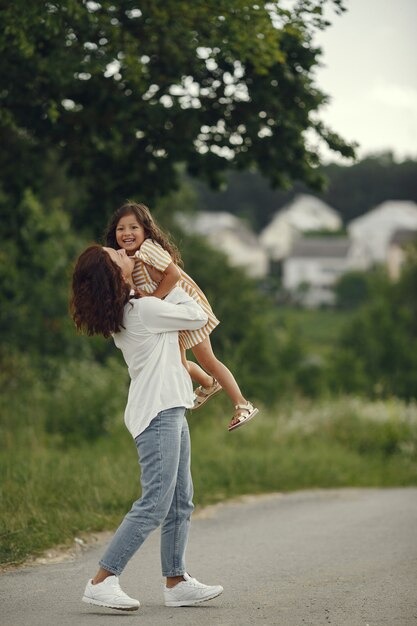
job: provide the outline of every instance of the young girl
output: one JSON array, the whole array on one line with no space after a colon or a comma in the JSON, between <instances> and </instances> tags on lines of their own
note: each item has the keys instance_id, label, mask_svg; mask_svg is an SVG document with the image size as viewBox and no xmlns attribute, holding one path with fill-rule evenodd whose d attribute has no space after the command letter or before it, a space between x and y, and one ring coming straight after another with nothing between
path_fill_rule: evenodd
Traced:
<instances>
[{"instance_id":1,"label":"young girl","mask_svg":"<svg viewBox=\"0 0 417 626\"><path fill-rule=\"evenodd\" d=\"M223 389L231 399L235 408L235 412L228 427L229 432L246 423L258 413L258 409L244 398L230 370L218 360L213 352L209 336L213 329L219 324L204 294L198 286L179 266L182 262L179 252L155 222L149 210L145 205L132 202L127 202L114 213L105 232L106 245L115 249L122 248L130 255L136 257L133 279L139 293L143 297L151 296L163 299L175 286L179 286L201 306L208 316L208 322L202 329L195 331L180 331L179 338L183 362L190 375L199 385L195 391L194 409L199 408L208 400ZM201 367L195 363L186 360L184 352L188 349L192 349L194 355Z\"/></svg>"}]
</instances>

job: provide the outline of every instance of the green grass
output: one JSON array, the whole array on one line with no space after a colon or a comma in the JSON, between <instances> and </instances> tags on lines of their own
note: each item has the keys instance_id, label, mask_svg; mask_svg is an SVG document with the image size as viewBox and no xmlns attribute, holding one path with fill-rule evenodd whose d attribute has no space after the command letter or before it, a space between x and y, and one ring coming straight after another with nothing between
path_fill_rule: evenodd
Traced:
<instances>
[{"instance_id":1,"label":"green grass","mask_svg":"<svg viewBox=\"0 0 417 626\"><path fill-rule=\"evenodd\" d=\"M80 532L98 531L117 525L129 502L136 498L138 493L138 483L137 460L134 446L129 435L118 428L113 434L94 443L64 450L56 447L53 441L27 441L16 449L10 450L1 457L0 470L2 475L0 537L0 563L18 562L29 555L37 553L52 545L71 540Z\"/></svg>"},{"instance_id":2,"label":"green grass","mask_svg":"<svg viewBox=\"0 0 417 626\"><path fill-rule=\"evenodd\" d=\"M379 487L417 485L417 407L393 399L383 403L372 403L350 398L314 402L300 400L282 405L275 410L264 411L249 425L230 434L226 429L231 410L223 397L218 397L205 408L189 417L193 450L193 475L195 487L195 504L202 506L238 495L321 487L368 486ZM17 563L58 543L72 542L75 535L114 528L140 493L138 465L135 444L120 421L107 435L93 442L63 448L57 436L44 434L39 426L17 425L3 436L0 466L2 479L0 495L0 563Z\"/></svg>"},{"instance_id":3,"label":"green grass","mask_svg":"<svg viewBox=\"0 0 417 626\"><path fill-rule=\"evenodd\" d=\"M308 352L324 356L333 348L340 335L343 328L352 317L353 313L344 311L339 311L332 309L307 309L287 308L283 307L278 310L279 319L288 323L296 328L297 334L304 344Z\"/></svg>"}]
</instances>

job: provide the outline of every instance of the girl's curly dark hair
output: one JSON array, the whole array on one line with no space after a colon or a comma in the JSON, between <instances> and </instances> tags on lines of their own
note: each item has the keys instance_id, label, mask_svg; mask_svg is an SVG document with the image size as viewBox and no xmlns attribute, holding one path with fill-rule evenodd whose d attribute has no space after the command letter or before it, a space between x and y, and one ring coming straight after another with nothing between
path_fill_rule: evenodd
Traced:
<instances>
[{"instance_id":1,"label":"girl's curly dark hair","mask_svg":"<svg viewBox=\"0 0 417 626\"><path fill-rule=\"evenodd\" d=\"M116 233L117 224L121 218L131 214L137 219L138 223L143 226L145 234L145 238L149 238L158 243L170 254L174 263L181 266L183 265L180 253L178 249L167 234L161 229L152 216L150 210L146 205L137 203L128 201L117 209L111 218L109 223L106 228L104 235L105 245L117 249L121 247L117 244Z\"/></svg>"},{"instance_id":2,"label":"girl's curly dark hair","mask_svg":"<svg viewBox=\"0 0 417 626\"><path fill-rule=\"evenodd\" d=\"M124 308L130 297L130 288L124 279L121 270L111 259L108 253L99 245L94 244L87 248L78 258L72 277L72 291L70 303L70 310L77 329L91 336L97 334L107 338L113 333L119 332L123 327L123 318Z\"/></svg>"}]
</instances>

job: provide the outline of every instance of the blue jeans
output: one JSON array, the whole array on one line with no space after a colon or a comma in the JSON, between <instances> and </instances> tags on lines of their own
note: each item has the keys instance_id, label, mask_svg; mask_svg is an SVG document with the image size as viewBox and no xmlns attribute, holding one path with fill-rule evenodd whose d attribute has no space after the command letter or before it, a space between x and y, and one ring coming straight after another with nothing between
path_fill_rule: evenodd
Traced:
<instances>
[{"instance_id":1,"label":"blue jeans","mask_svg":"<svg viewBox=\"0 0 417 626\"><path fill-rule=\"evenodd\" d=\"M162 411L153 419L148 427L135 440L138 451L141 474L142 495L132 506L120 525L100 562L100 566L118 576L123 570L130 559L152 531L161 525L161 563L163 576L182 576L185 571L185 552L188 539L191 514L194 508L192 503L193 489L190 466L190 436L183 406Z\"/></svg>"}]
</instances>

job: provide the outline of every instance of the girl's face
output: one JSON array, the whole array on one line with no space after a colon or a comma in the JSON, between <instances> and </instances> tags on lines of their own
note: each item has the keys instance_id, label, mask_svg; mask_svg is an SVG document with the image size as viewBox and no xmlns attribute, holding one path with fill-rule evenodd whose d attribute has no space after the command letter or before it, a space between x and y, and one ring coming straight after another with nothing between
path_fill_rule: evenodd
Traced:
<instances>
[{"instance_id":1,"label":"girl's face","mask_svg":"<svg viewBox=\"0 0 417 626\"><path fill-rule=\"evenodd\" d=\"M119 246L126 251L128 255L133 255L138 250L145 239L145 234L143 226L139 223L133 214L128 214L121 218L117 224L116 229L116 240Z\"/></svg>"}]
</instances>

